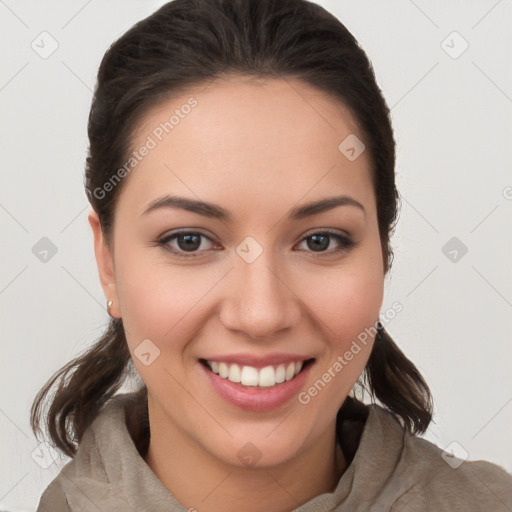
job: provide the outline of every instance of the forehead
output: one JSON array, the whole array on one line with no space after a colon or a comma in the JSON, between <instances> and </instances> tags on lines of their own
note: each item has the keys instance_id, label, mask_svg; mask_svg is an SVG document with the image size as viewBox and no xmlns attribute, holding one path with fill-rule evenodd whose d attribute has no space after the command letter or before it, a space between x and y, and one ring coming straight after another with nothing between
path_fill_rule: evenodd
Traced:
<instances>
[{"instance_id":1,"label":"forehead","mask_svg":"<svg viewBox=\"0 0 512 512\"><path fill-rule=\"evenodd\" d=\"M334 187L340 192L358 195L360 200L369 201L373 195L370 173L370 157L365 150L355 161L350 161L339 149L340 144L349 137L363 138L353 115L342 102L302 81L294 79L250 79L246 77L227 77L204 85L193 87L182 93L175 95L149 110L141 120L132 137L132 149L136 151L144 146L152 147L130 172L123 196L139 211L155 196L179 190L189 196L212 197L229 200L233 205L239 197L242 207L249 196L256 201L263 197L296 202L302 195L319 196L329 194Z\"/></svg>"}]
</instances>

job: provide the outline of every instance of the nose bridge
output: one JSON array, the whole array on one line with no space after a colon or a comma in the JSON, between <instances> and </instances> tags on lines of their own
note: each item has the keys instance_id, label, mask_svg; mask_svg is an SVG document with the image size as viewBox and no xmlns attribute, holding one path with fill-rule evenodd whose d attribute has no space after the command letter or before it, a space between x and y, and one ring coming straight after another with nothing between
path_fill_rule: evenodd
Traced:
<instances>
[{"instance_id":1,"label":"nose bridge","mask_svg":"<svg viewBox=\"0 0 512 512\"><path fill-rule=\"evenodd\" d=\"M297 298L286 284L286 278L280 275L272 250L263 248L254 238L248 237L237 247L233 271L229 274L231 281L228 293L228 300L221 316L226 328L244 331L254 338L265 338L283 329L291 327L299 320L300 310Z\"/></svg>"}]
</instances>

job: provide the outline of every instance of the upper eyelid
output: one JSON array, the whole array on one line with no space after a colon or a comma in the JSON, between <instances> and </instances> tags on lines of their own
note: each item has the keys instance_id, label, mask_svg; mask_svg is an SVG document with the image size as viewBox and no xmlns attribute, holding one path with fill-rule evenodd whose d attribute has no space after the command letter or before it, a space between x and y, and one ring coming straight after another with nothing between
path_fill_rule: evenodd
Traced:
<instances>
[{"instance_id":1,"label":"upper eyelid","mask_svg":"<svg viewBox=\"0 0 512 512\"><path fill-rule=\"evenodd\" d=\"M318 228L313 228L313 230L308 231L302 236L301 241L305 238L306 238L315 234L322 234L335 235L347 238L352 238L352 235L350 234L346 231L338 229L328 228L324 228L316 229Z\"/></svg>"},{"instance_id":2,"label":"upper eyelid","mask_svg":"<svg viewBox=\"0 0 512 512\"><path fill-rule=\"evenodd\" d=\"M191 234L198 234L204 237L213 242L216 242L216 238L201 231L196 229L189 229L185 230L181 230L169 233L164 233L163 235L159 236L157 240L161 242L174 238L180 235Z\"/></svg>"},{"instance_id":3,"label":"upper eyelid","mask_svg":"<svg viewBox=\"0 0 512 512\"><path fill-rule=\"evenodd\" d=\"M203 236L213 242L217 241L216 237L207 234L196 228L192 228L188 229L184 229L172 232L165 233L157 238L158 241L163 241L180 235L181 234L199 234ZM338 231L331 228L318 229L314 228L312 231L308 231L301 237L300 241L302 241L310 236L317 234L326 234L335 236L339 236L347 238L352 239L352 237L349 233L342 230Z\"/></svg>"},{"instance_id":4,"label":"upper eyelid","mask_svg":"<svg viewBox=\"0 0 512 512\"><path fill-rule=\"evenodd\" d=\"M349 247L354 247L358 244L351 235L345 232L334 230L331 228L315 228L311 231L309 231L304 234L297 243L301 243L311 236L321 234L329 236L334 239L338 238L338 243L343 243L343 239L345 239L346 243ZM209 235L196 228L188 228L161 235L157 240L157 242L163 245L167 244L170 241L183 234L198 234L204 237L214 244L218 243L215 237ZM173 249L172 252L193 255L208 251L207 250L199 251L193 251L189 252L178 249ZM323 251L318 253L318 255L331 253L333 251Z\"/></svg>"}]
</instances>

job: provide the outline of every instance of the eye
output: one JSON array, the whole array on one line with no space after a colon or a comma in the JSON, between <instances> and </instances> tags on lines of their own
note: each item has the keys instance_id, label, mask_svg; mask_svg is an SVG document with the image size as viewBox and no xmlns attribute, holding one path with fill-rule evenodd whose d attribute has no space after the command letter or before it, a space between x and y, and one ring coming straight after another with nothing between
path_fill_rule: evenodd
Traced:
<instances>
[{"instance_id":1,"label":"eye","mask_svg":"<svg viewBox=\"0 0 512 512\"><path fill-rule=\"evenodd\" d=\"M163 236L155 241L156 245L160 246L168 252L179 257L196 257L200 256L202 252L209 250L215 242L213 238L203 233L195 231L182 231ZM301 240L301 244L306 243L308 249L317 257L347 251L357 245L350 237L326 230L310 234ZM337 247L333 248L331 243L334 239L337 243Z\"/></svg>"},{"instance_id":2,"label":"eye","mask_svg":"<svg viewBox=\"0 0 512 512\"><path fill-rule=\"evenodd\" d=\"M195 257L199 256L199 253L209 249L214 240L210 237L200 232L190 231L183 231L164 236L155 242L160 246L165 250L180 257Z\"/></svg>"},{"instance_id":3,"label":"eye","mask_svg":"<svg viewBox=\"0 0 512 512\"><path fill-rule=\"evenodd\" d=\"M335 232L327 231L323 231L321 232L313 233L302 239L301 243L306 243L307 248L311 250L311 252L316 253L320 256L324 254L331 254L346 251L356 246L356 242L347 236ZM337 246L333 250L331 244L332 240L337 241Z\"/></svg>"}]
</instances>

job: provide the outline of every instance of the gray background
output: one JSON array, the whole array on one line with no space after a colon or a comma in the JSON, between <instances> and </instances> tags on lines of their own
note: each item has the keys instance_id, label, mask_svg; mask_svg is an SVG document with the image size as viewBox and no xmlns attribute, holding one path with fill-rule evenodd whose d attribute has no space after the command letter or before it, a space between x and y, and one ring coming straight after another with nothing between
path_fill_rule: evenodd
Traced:
<instances>
[{"instance_id":1,"label":"gray background","mask_svg":"<svg viewBox=\"0 0 512 512\"><path fill-rule=\"evenodd\" d=\"M403 205L394 241L395 261L386 283L385 309L398 300L404 308L387 327L396 342L421 371L434 393L436 409L435 420L425 437L458 456L493 461L512 473L511 283L512 193L511 158L512 62L512 1L363 1L327 0L318 2L339 17L360 42L374 64L378 81L391 108L398 146L397 177ZM29 426L29 409L36 392L51 375L100 335L107 322L104 297L98 279L87 215L89 208L83 189L82 176L87 144L86 125L97 69L107 47L135 22L153 12L163 1L30 1L0 0L0 42L1 46L0 103L1 174L0 201L1 244L0 295L2 342L0 401L0 510L35 510L41 492L58 473L66 459L53 460L45 447L38 448ZM58 250L41 261L40 245L46 236ZM51 49L51 38L59 45L54 53L43 59L39 52Z\"/></svg>"}]
</instances>

